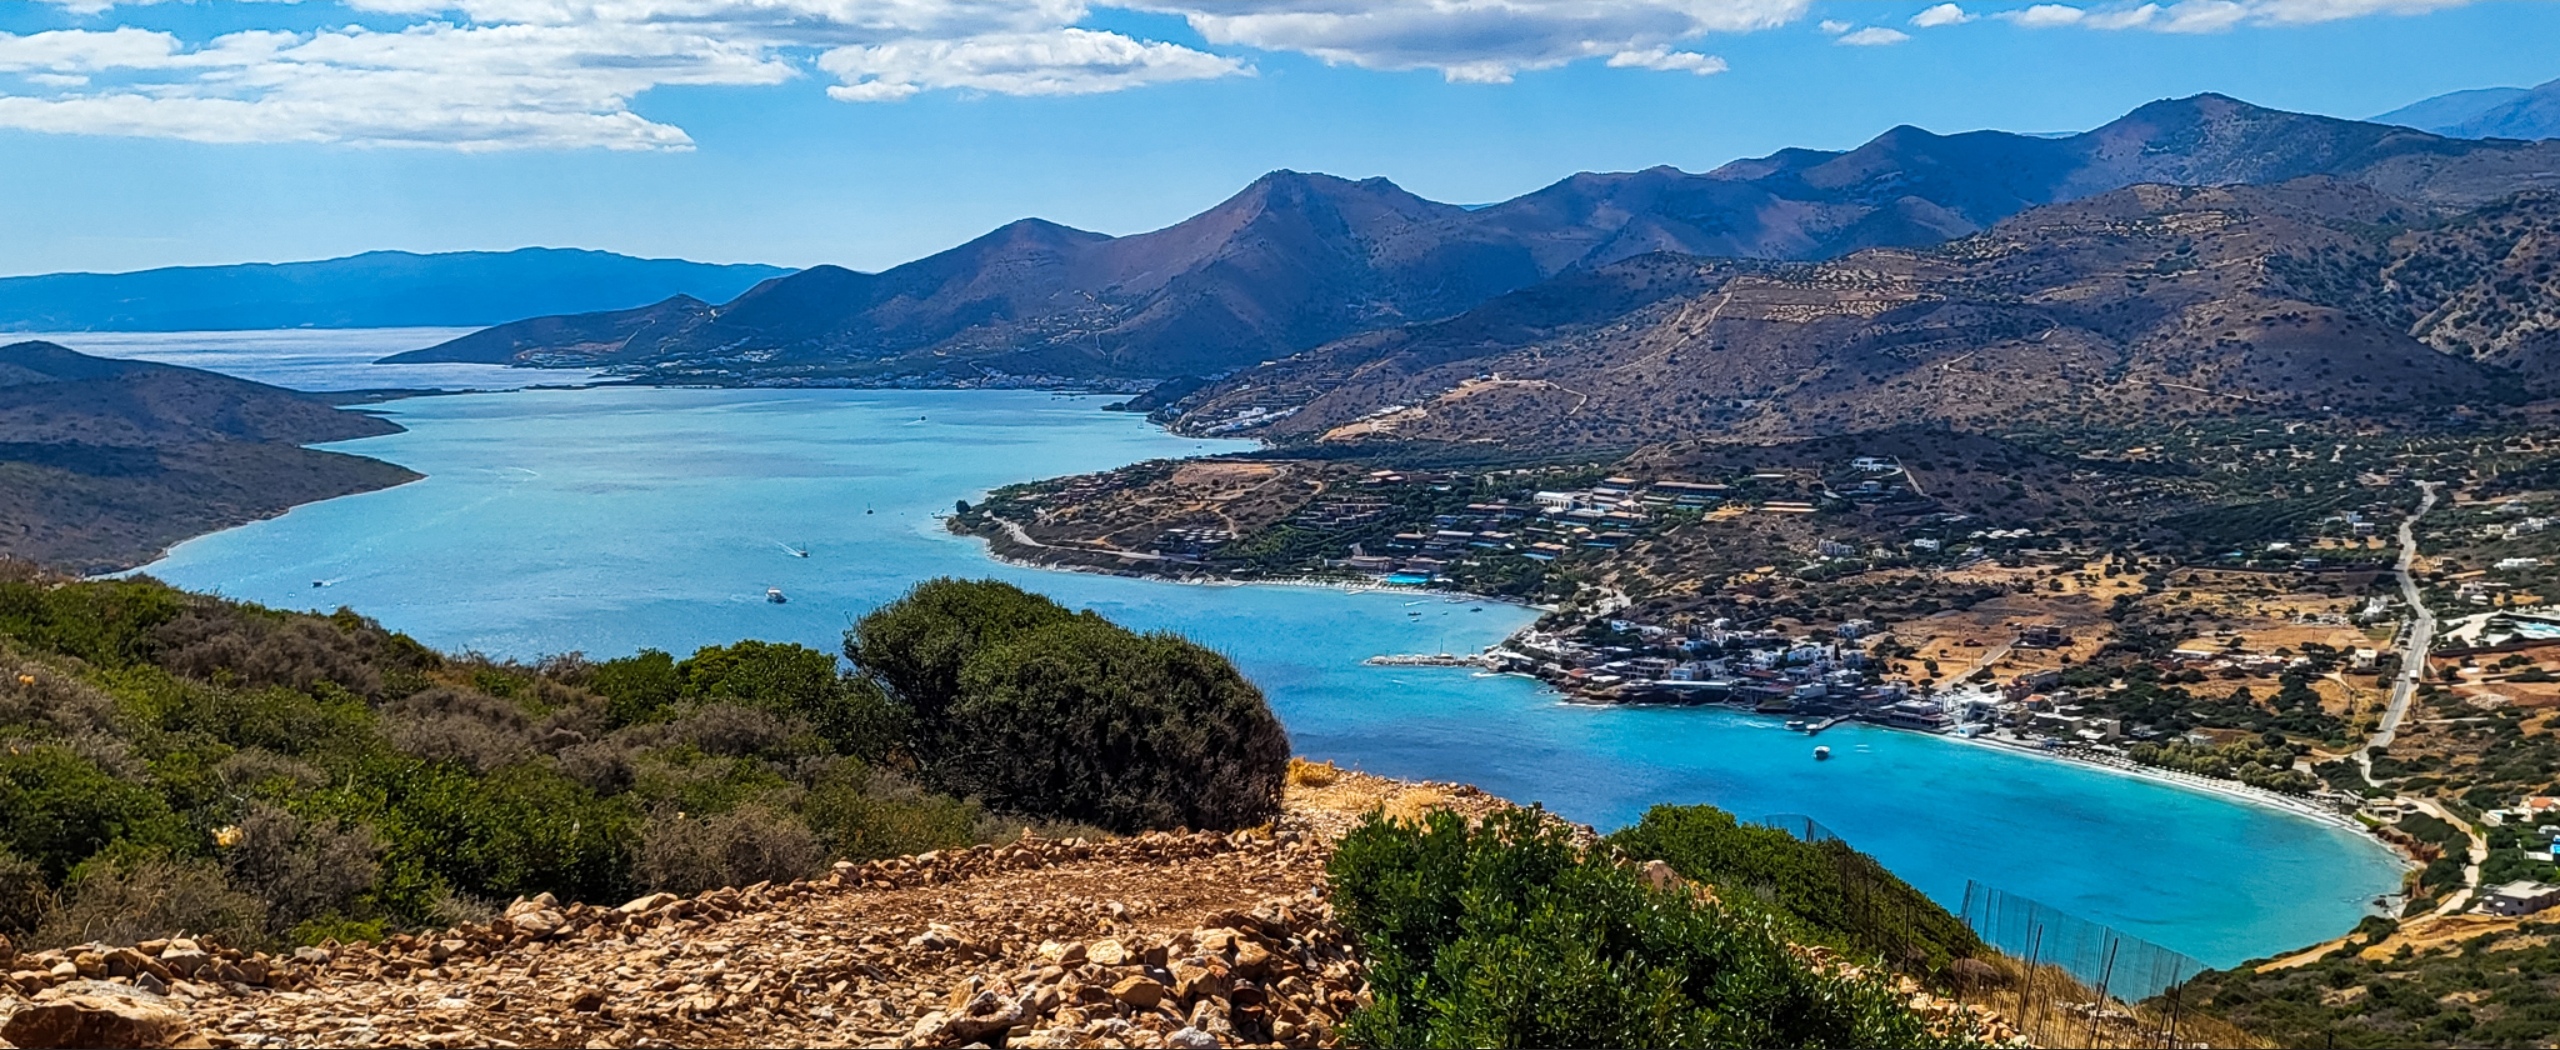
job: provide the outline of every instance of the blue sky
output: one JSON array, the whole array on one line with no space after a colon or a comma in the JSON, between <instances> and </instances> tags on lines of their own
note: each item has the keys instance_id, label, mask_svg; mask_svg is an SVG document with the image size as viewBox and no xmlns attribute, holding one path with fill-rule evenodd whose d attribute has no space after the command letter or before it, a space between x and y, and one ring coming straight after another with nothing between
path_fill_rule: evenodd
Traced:
<instances>
[{"instance_id":1,"label":"blue sky","mask_svg":"<svg viewBox=\"0 0 2560 1050\"><path fill-rule=\"evenodd\" d=\"M1027 214L1115 234L1155 228L1204 209L1273 167L1390 178L1425 197L1466 203L1507 199L1579 170L1706 167L1788 146L1847 148L1902 122L1936 130L2082 130L2152 99L2214 90L2277 107L2360 118L2444 91L2560 78L2560 4L2546 0L2202 0L2031 5L1799 0L1146 0L1123 6L1053 0L0 0L0 274L324 257L382 247L425 251L559 245L711 260L883 267L941 249Z\"/></svg>"}]
</instances>

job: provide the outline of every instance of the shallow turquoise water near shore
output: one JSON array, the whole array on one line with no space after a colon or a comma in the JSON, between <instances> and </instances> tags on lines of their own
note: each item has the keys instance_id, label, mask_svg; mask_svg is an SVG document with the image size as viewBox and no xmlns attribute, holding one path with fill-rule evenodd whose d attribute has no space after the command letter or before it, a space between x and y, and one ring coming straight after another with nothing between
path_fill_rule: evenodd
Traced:
<instances>
[{"instance_id":1,"label":"shallow turquoise water near shore","mask_svg":"<svg viewBox=\"0 0 2560 1050\"><path fill-rule=\"evenodd\" d=\"M605 389L416 398L384 406L410 433L331 446L404 464L429 476L410 486L302 507L280 518L188 542L146 571L178 584L291 608L350 606L437 646L525 658L577 649L600 656L759 637L833 648L849 619L931 575L998 576L1140 627L1177 629L1230 653L1269 694L1302 752L1387 774L1467 782L1609 828L1657 802L1711 802L1745 815L1809 814L1950 905L1975 878L2223 965L2337 935L2364 914L2363 901L2396 885L2398 866L2379 846L2342 830L2206 794L1915 734L1843 725L1822 737L1837 757L1816 765L1807 740L1764 719L1722 710L1599 709L1561 704L1533 683L1451 669L1361 667L1370 654L1480 648L1530 620L1529 611L1395 593L1354 594L1320 588L1197 586L999 566L933 517L995 485L1238 446L1171 437L1089 399L1029 393ZM789 604L764 601L767 586L785 590Z\"/></svg>"}]
</instances>

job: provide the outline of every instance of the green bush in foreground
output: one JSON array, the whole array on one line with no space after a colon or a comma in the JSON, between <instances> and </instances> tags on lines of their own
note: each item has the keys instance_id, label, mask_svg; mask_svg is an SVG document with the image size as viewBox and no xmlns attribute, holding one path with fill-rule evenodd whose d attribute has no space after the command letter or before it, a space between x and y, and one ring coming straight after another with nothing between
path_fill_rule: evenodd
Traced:
<instances>
[{"instance_id":1,"label":"green bush in foreground","mask_svg":"<svg viewBox=\"0 0 2560 1050\"><path fill-rule=\"evenodd\" d=\"M1735 915L1677 889L1654 889L1630 868L1580 848L1536 811L1510 811L1474 828L1454 813L1438 810L1416 826L1374 816L1342 840L1328 870L1337 917L1366 947L1375 1002L1349 1019L1344 1036L1356 1045L1386 1047L1610 1047L1614 1046L1927 1047L1975 1045L1965 1039L1933 1032L1883 985L1821 973L1790 952L1772 925Z\"/></svg>"}]
</instances>

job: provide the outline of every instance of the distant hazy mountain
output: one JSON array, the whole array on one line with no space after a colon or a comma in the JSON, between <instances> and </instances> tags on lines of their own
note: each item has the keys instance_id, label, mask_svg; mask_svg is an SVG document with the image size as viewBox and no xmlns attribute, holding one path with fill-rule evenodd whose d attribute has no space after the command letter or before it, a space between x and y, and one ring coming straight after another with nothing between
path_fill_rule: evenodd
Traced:
<instances>
[{"instance_id":1,"label":"distant hazy mountain","mask_svg":"<svg viewBox=\"0 0 2560 1050\"><path fill-rule=\"evenodd\" d=\"M2216 185L2331 175L2421 203L2474 204L2532 185L2560 184L2560 145L2459 141L2394 126L2267 110L2215 94L2153 103L2091 132L2057 138L1982 131L1947 136L1901 126L1850 152L1791 150L1697 174L1670 169L1578 175L1511 201L1472 209L1427 201L1386 182L1276 171L1211 210L1160 231L1118 238L1026 219L957 248L874 275L825 266L768 282L722 306L672 298L644 309L508 324L395 359L629 366L670 381L823 382L908 377L967 382L995 374L1092 379L1205 375L1285 356L1344 336L1440 318L1558 275L1654 252L1780 260L1821 260L1868 248L1927 246L1978 231L2028 208L2144 183Z\"/></svg>"},{"instance_id":2,"label":"distant hazy mountain","mask_svg":"<svg viewBox=\"0 0 2560 1050\"><path fill-rule=\"evenodd\" d=\"M2402 125L2454 137L2467 138L2509 138L2530 140L2560 138L2560 79L2530 89L2506 87L2465 90L2433 97L2373 118L2375 122Z\"/></svg>"},{"instance_id":3,"label":"distant hazy mountain","mask_svg":"<svg viewBox=\"0 0 2560 1050\"><path fill-rule=\"evenodd\" d=\"M0 557L17 557L85 573L141 564L176 540L280 513L297 504L406 483L419 475L382 461L300 447L306 444L397 433L400 427L378 417L334 407L309 395L192 368L88 356L51 343L29 341L0 347Z\"/></svg>"},{"instance_id":4,"label":"distant hazy mountain","mask_svg":"<svg viewBox=\"0 0 2560 1050\"><path fill-rule=\"evenodd\" d=\"M636 258L597 251L531 248L514 251L429 254L375 252L327 261L168 268L117 274L72 273L0 278L0 331L170 331L326 327L463 326L492 324L533 315L629 308L682 293L722 301L788 269L759 265L720 265Z\"/></svg>"}]
</instances>

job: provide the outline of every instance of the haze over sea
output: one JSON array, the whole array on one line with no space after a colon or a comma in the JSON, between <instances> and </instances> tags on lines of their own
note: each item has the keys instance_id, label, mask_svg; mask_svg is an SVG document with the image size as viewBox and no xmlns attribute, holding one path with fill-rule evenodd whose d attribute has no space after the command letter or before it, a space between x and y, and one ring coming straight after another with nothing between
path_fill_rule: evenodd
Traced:
<instances>
[{"instance_id":1,"label":"haze over sea","mask_svg":"<svg viewBox=\"0 0 2560 1050\"><path fill-rule=\"evenodd\" d=\"M178 585L289 608L352 607L436 646L526 659L575 650L603 658L650 646L676 652L750 636L835 649L849 619L933 575L996 576L1141 628L1178 630L1230 654L1269 695L1301 753L1395 776L1466 782L1608 828L1659 802L1711 802L1744 816L1808 814L1951 907L1975 878L2222 965L2339 935L2366 913L2365 900L2398 887L2398 863L2375 843L2337 828L2201 792L1917 734L1847 724L1822 736L1836 758L1812 762L1809 741L1765 718L1720 710L1566 706L1533 682L1454 669L1372 668L1359 661L1380 653L1475 650L1532 620L1523 608L1412 595L1280 586L1201 586L1010 567L990 561L979 542L946 534L936 516L1001 484L1245 446L1176 438L1090 398L1023 392L703 390L608 387L424 397L381 406L410 432L329 447L397 462L428 476L409 486L301 507L276 519L187 542L145 571ZM360 364L415 336L228 333L223 354L185 336L56 336L78 350L172 360L312 390L433 385ZM558 374L456 375L461 386L519 386Z\"/></svg>"}]
</instances>

